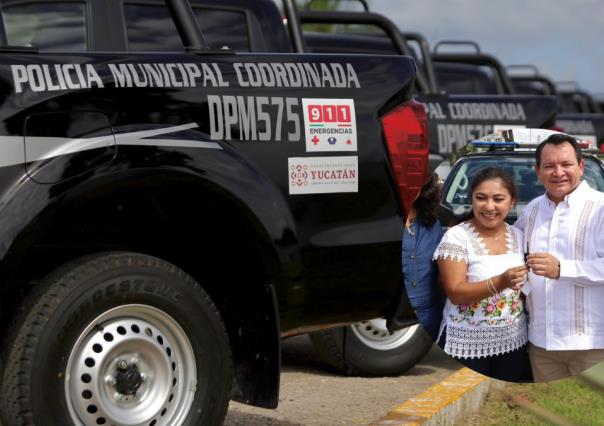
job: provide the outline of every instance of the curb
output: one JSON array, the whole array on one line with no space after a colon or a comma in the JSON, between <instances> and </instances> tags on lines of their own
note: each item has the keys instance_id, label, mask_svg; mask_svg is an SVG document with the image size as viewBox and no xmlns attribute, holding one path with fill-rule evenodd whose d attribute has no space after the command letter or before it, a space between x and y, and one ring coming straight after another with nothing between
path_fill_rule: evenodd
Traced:
<instances>
[{"instance_id":1,"label":"curb","mask_svg":"<svg viewBox=\"0 0 604 426\"><path fill-rule=\"evenodd\" d=\"M452 425L458 420L460 416L476 410L481 406L491 386L496 386L498 382L464 367L451 375L441 382L429 388L424 392L406 401L391 411L385 416L369 425L373 426Z\"/></svg>"}]
</instances>

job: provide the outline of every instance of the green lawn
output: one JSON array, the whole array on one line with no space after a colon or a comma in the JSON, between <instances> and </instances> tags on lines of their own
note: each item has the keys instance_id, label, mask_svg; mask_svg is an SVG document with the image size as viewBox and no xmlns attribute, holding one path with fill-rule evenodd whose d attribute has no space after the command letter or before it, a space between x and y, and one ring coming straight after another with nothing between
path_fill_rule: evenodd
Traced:
<instances>
[{"instance_id":1,"label":"green lawn","mask_svg":"<svg viewBox=\"0 0 604 426\"><path fill-rule=\"evenodd\" d=\"M493 389L480 411L469 417L462 419L458 424L469 425L506 425L510 424L527 425L537 425L552 424L539 419L528 411L508 401L514 397L529 403L534 407L546 409L562 424L589 425L604 425L604 387L599 390L587 384L578 378L572 378L554 382L539 384L509 384L500 389ZM604 363L600 363L599 365L589 370L586 375L604 386Z\"/></svg>"}]
</instances>

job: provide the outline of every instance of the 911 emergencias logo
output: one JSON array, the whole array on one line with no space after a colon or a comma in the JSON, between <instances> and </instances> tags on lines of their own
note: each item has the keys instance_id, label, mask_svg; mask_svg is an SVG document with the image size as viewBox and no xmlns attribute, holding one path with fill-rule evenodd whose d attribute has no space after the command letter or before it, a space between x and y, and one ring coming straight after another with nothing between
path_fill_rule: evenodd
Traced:
<instances>
[{"instance_id":1,"label":"911 emergencias logo","mask_svg":"<svg viewBox=\"0 0 604 426\"><path fill-rule=\"evenodd\" d=\"M302 104L305 122L304 126L304 130L306 142L306 152L313 152L357 151L357 138L356 117L353 99L302 99Z\"/></svg>"}]
</instances>

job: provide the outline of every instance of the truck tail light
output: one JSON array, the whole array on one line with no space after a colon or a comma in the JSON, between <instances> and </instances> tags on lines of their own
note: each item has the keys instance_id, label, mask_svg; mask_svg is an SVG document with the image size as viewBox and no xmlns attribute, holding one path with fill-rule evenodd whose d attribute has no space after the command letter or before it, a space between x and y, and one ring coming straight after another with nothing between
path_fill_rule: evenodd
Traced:
<instances>
[{"instance_id":1,"label":"truck tail light","mask_svg":"<svg viewBox=\"0 0 604 426\"><path fill-rule=\"evenodd\" d=\"M391 165L403 211L406 217L414 201L426 180L428 169L429 146L427 119L423 103L412 100L398 106L382 117L382 123Z\"/></svg>"}]
</instances>

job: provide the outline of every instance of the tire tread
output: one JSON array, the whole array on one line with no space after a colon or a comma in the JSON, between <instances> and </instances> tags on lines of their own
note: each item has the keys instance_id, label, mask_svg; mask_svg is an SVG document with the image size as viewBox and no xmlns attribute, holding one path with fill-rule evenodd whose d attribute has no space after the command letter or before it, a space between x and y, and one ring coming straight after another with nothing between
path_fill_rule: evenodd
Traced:
<instances>
[{"instance_id":1,"label":"tire tread","mask_svg":"<svg viewBox=\"0 0 604 426\"><path fill-rule=\"evenodd\" d=\"M381 352L368 347L356 336L350 325L316 332L310 335L314 347L323 361L340 373L352 376L374 377L400 375L411 368L423 358L433 345L432 339L421 327L417 329L409 341L405 343L405 347L401 347L388 351Z\"/></svg>"},{"instance_id":2,"label":"tire tread","mask_svg":"<svg viewBox=\"0 0 604 426\"><path fill-rule=\"evenodd\" d=\"M228 337L226 327L216 306L206 291L190 276L172 264L157 258L142 254L123 252L110 252L89 255L62 265L42 280L26 298L12 322L2 346L0 358L4 361L3 376L0 385L0 418L2 426L34 426L34 416L30 400L31 390L31 366L34 360L35 352L46 324L67 293L84 278L118 267L129 266L142 266L154 268L177 276L195 289L204 300L217 320L216 325L228 345ZM232 351L228 348L225 361L231 378L233 373ZM216 419L224 419L228 409L228 398L216 414Z\"/></svg>"},{"instance_id":3,"label":"tire tread","mask_svg":"<svg viewBox=\"0 0 604 426\"><path fill-rule=\"evenodd\" d=\"M320 358L332 368L340 372L347 374L352 374L351 369L344 356L344 334L346 331L342 328L334 328L332 329L322 330L310 334L311 341Z\"/></svg>"}]
</instances>

